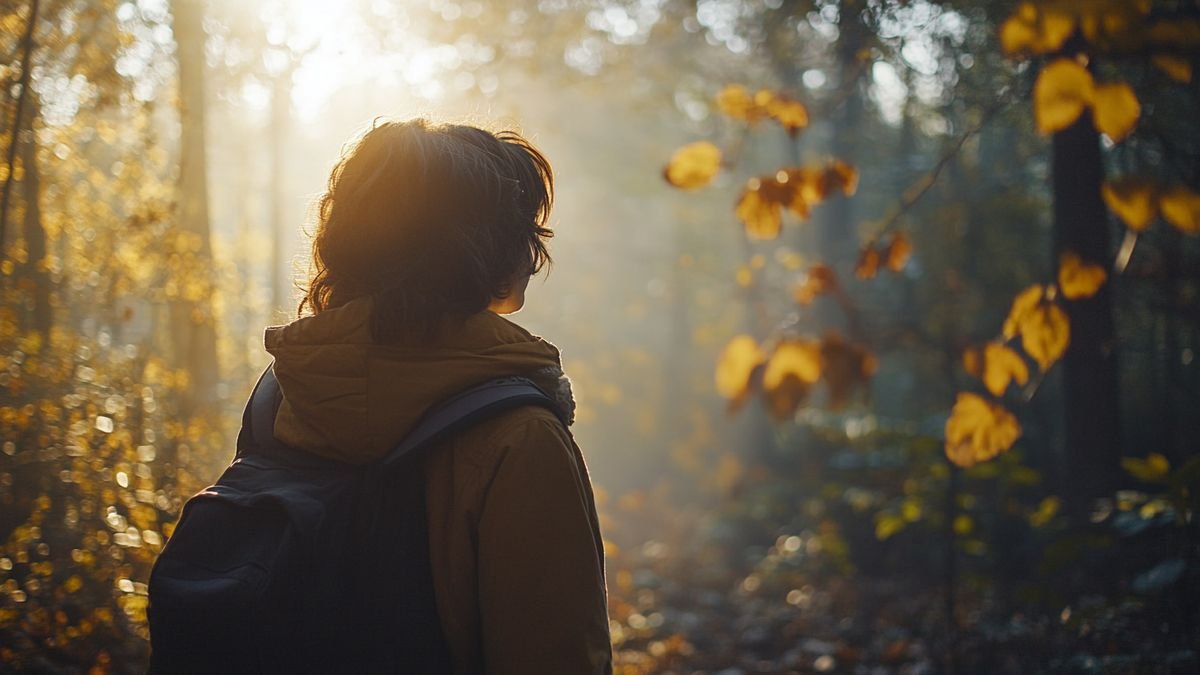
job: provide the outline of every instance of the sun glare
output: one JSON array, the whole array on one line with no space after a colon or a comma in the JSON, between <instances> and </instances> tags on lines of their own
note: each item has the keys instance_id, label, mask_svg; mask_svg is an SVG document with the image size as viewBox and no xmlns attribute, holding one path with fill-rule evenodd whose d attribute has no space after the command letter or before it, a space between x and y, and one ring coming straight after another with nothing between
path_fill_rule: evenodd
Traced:
<instances>
[{"instance_id":1,"label":"sun glare","mask_svg":"<svg viewBox=\"0 0 1200 675\"><path fill-rule=\"evenodd\" d=\"M330 3L325 0L273 0L259 6L256 17L268 46L263 55L263 67L269 74L278 75L291 71L291 97L296 114L303 119L315 119L340 88L368 84L409 92L416 98L433 101L442 94L442 86L438 77L446 64L446 59L417 35L407 32L408 23L403 4L377 3L368 8L360 2ZM243 94L246 104L256 108L264 107L270 98L266 91L250 91Z\"/></svg>"}]
</instances>

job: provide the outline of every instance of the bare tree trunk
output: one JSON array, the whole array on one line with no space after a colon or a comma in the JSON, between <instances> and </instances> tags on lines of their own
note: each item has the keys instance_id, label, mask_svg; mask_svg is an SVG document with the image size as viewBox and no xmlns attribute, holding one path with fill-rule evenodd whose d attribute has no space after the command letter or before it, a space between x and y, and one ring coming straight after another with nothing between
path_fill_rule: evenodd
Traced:
<instances>
[{"instance_id":1,"label":"bare tree trunk","mask_svg":"<svg viewBox=\"0 0 1200 675\"><path fill-rule=\"evenodd\" d=\"M1072 516L1086 518L1092 498L1111 494L1120 473L1121 443L1119 413L1116 342L1111 286L1106 283L1093 298L1064 303L1070 320L1071 342L1063 360L1066 442L1064 491L1071 499ZM1056 265L1060 253L1072 250L1089 263L1107 267L1111 256L1107 212L1101 197L1103 174L1099 137L1089 112L1085 112L1076 123L1053 137L1054 252Z\"/></svg>"},{"instance_id":2,"label":"bare tree trunk","mask_svg":"<svg viewBox=\"0 0 1200 675\"><path fill-rule=\"evenodd\" d=\"M205 91L205 38L202 26L203 12L202 0L174 0L171 5L179 71L179 98L182 133L181 137L178 204L178 224L182 231L196 235L200 241L200 257L211 258L211 250L206 168ZM218 378L215 329L210 297L195 300L179 298L170 304L170 332L175 364L185 367L190 375L190 385L183 397L183 414L199 414L212 409L216 403L216 386Z\"/></svg>"}]
</instances>

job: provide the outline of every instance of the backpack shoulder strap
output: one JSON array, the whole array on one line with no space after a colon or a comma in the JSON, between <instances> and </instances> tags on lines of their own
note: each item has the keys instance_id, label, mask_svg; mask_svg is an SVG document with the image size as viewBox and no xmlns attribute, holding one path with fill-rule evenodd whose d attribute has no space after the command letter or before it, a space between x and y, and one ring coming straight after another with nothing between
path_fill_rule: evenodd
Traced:
<instances>
[{"instance_id":1,"label":"backpack shoulder strap","mask_svg":"<svg viewBox=\"0 0 1200 675\"><path fill-rule=\"evenodd\" d=\"M518 407L529 405L541 406L549 409L561 420L557 405L549 396L528 379L519 377L508 377L490 381L461 393L437 405L427 413L418 424L383 460L384 465L392 464L446 435L465 428L481 420Z\"/></svg>"},{"instance_id":2,"label":"backpack shoulder strap","mask_svg":"<svg viewBox=\"0 0 1200 675\"><path fill-rule=\"evenodd\" d=\"M551 410L561 421L561 415L555 402L530 380L520 377L507 377L485 382L438 404L425 414L415 428L381 460L384 465L392 464L446 435L465 428L490 416L525 405L541 406ZM238 438L239 456L247 445L270 453L282 451L282 445L274 436L274 422L280 398L279 385L271 365L261 374L243 414L242 432L249 432L249 439Z\"/></svg>"},{"instance_id":3,"label":"backpack shoulder strap","mask_svg":"<svg viewBox=\"0 0 1200 675\"><path fill-rule=\"evenodd\" d=\"M274 423L281 396L279 384L274 374L272 362L263 373L253 391L248 406L250 431L257 447L270 450L276 450L280 444L274 437Z\"/></svg>"}]
</instances>

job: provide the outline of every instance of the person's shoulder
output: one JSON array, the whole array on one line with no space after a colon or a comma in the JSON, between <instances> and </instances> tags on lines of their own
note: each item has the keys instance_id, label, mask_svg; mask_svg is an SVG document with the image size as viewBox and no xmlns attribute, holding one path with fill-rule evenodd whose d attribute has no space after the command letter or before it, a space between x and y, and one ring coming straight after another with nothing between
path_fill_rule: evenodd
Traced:
<instances>
[{"instance_id":1,"label":"person's shoulder","mask_svg":"<svg viewBox=\"0 0 1200 675\"><path fill-rule=\"evenodd\" d=\"M550 410L543 406L531 404L505 411L481 421L456 436L453 442L455 459L486 469L495 468L511 452L542 454L547 453L563 453L572 454L572 439L560 419Z\"/></svg>"},{"instance_id":2,"label":"person's shoulder","mask_svg":"<svg viewBox=\"0 0 1200 675\"><path fill-rule=\"evenodd\" d=\"M481 423L481 429L489 444L502 452L515 447L551 445L569 447L570 437L564 425L554 413L544 406L531 404L518 407L499 414Z\"/></svg>"}]
</instances>

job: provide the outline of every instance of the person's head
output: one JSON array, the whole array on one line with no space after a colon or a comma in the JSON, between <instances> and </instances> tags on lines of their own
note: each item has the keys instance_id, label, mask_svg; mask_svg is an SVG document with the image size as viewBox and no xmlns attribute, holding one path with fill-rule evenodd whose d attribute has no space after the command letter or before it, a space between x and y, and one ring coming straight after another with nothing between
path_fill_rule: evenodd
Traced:
<instances>
[{"instance_id":1,"label":"person's head","mask_svg":"<svg viewBox=\"0 0 1200 675\"><path fill-rule=\"evenodd\" d=\"M419 327L431 327L488 309L505 314L521 308L528 279L550 261L545 241L553 235L547 224L553 198L552 170L546 158L517 132L494 133L470 126L434 124L418 119L404 122L378 121L345 149L331 172L326 192L319 199L312 245L311 275L299 307L300 313L319 313L364 296L374 297L372 332L377 341L388 341Z\"/></svg>"}]
</instances>

